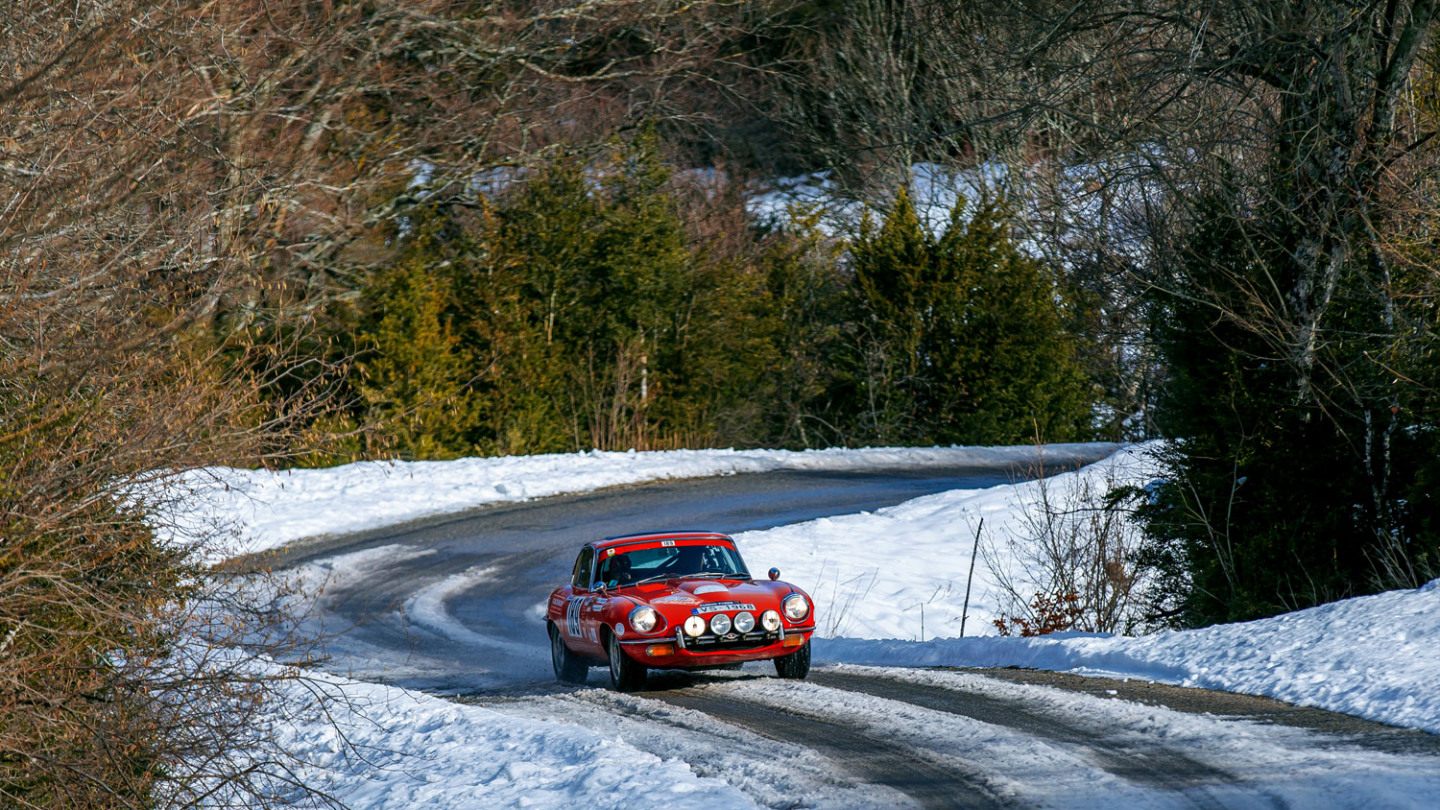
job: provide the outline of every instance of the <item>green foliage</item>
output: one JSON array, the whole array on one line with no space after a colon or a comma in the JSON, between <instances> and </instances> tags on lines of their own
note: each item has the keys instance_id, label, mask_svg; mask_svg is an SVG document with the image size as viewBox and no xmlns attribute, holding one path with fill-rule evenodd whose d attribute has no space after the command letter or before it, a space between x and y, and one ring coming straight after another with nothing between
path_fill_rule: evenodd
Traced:
<instances>
[{"instance_id":1,"label":"green foliage","mask_svg":"<svg viewBox=\"0 0 1440 810\"><path fill-rule=\"evenodd\" d=\"M957 203L946 231L936 240L921 223L904 189L879 230L867 221L851 250L862 333L855 389L864 429L878 441L992 444L1076 439L1085 435L1089 411L1089 389L1077 363L1075 341L1061 322L1063 301L1048 270L1013 244L1006 209L997 201L982 201L969 221L963 218L964 200Z\"/></svg>"},{"instance_id":2,"label":"green foliage","mask_svg":"<svg viewBox=\"0 0 1440 810\"><path fill-rule=\"evenodd\" d=\"M818 214L798 212L792 228L752 234L741 217L717 225L712 191L689 194L660 160L651 135L586 160L562 155L476 205L430 206L412 213L396 258L363 289L353 376L356 408L315 426L316 435L365 436L365 452L439 459L469 452L516 454L580 450L774 444L808 446L853 443L1008 443L1081 438L1088 418L1087 390L1061 317L1064 303L1047 268L1015 247L1004 206L987 201L968 222L957 213L941 238L930 236L904 192L882 224L867 223L851 248L821 232Z\"/></svg>"},{"instance_id":3,"label":"green foliage","mask_svg":"<svg viewBox=\"0 0 1440 810\"><path fill-rule=\"evenodd\" d=\"M452 282L446 265L433 263L436 223L423 219L415 225L419 230L397 263L375 276L366 297L374 307L361 327L357 343L361 353L356 366L356 388L365 405L368 426L388 443L387 449L412 458L451 458L471 451L470 438L476 419L468 388L474 365L454 329Z\"/></svg>"},{"instance_id":4,"label":"green foliage","mask_svg":"<svg viewBox=\"0 0 1440 810\"><path fill-rule=\"evenodd\" d=\"M330 427L366 426L372 450L434 459L473 451L508 454L762 442L766 437L767 370L774 365L766 276L748 254L736 254L688 231L668 169L657 159L654 141L646 135L633 144L614 146L596 161L561 156L476 208L436 207L417 213L398 259L367 285L354 386L359 396L355 415Z\"/></svg>"},{"instance_id":5,"label":"green foliage","mask_svg":"<svg viewBox=\"0 0 1440 810\"><path fill-rule=\"evenodd\" d=\"M1189 239L1183 286L1163 298L1156 330L1170 376L1160 412L1162 430L1181 440L1165 456L1168 478L1145 511L1150 559L1164 574L1179 622L1196 625L1266 616L1385 587L1418 584L1436 571L1435 503L1426 482L1432 479L1440 441L1433 427L1436 414L1423 389L1398 386L1400 375L1428 373L1424 355L1437 347L1432 328L1409 333L1426 348L1401 346L1375 326L1390 317L1420 315L1403 306L1387 315L1384 302L1355 267L1346 267L1338 280L1333 310L1318 357L1328 375L1316 377L1313 397L1297 395L1297 369L1277 356L1259 313L1285 302L1267 289L1288 289L1294 270L1281 247L1287 239L1273 220L1239 216L1217 202Z\"/></svg>"},{"instance_id":6,"label":"green foliage","mask_svg":"<svg viewBox=\"0 0 1440 810\"><path fill-rule=\"evenodd\" d=\"M850 305L848 281L841 271L842 244L822 234L819 211L792 210L790 230L769 235L761 259L774 321L773 341L776 363L772 376L774 403L769 409L767 432L779 445L806 447L845 444L844 424L848 415L837 412L834 393L845 384L840 360L847 356L850 328L846 318Z\"/></svg>"}]
</instances>

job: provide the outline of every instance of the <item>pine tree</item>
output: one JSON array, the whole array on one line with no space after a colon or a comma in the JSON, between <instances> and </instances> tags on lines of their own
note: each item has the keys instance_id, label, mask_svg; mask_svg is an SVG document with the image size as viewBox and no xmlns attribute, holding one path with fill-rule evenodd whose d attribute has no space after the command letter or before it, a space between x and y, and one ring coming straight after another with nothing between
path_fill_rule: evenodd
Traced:
<instances>
[{"instance_id":1,"label":"pine tree","mask_svg":"<svg viewBox=\"0 0 1440 810\"><path fill-rule=\"evenodd\" d=\"M934 442L982 444L1072 440L1086 435L1090 404L1088 386L1077 362L1075 340L1064 330L1060 307L1064 305L1052 275L1041 262L1024 254L1012 240L1006 209L996 201L982 201L969 221L962 219L963 200L954 207L948 229L936 246L928 280L927 330L922 352L927 362L921 399Z\"/></svg>"},{"instance_id":2,"label":"pine tree","mask_svg":"<svg viewBox=\"0 0 1440 810\"><path fill-rule=\"evenodd\" d=\"M991 200L981 203L970 220L963 218L964 200L956 203L946 231L936 240L925 229L903 188L880 230L866 222L851 250L858 310L860 347L850 362L856 370L852 409L862 414L861 436L871 440L986 444L1068 440L1086 436L1090 408L1089 387L1077 362L1074 338L1065 331L1061 314L1063 300L1048 269L1015 246L1004 206Z\"/></svg>"},{"instance_id":3,"label":"pine tree","mask_svg":"<svg viewBox=\"0 0 1440 810\"><path fill-rule=\"evenodd\" d=\"M436 238L433 221L423 221L402 258L376 276L366 296L373 309L357 340L363 354L356 367L357 389L365 405L366 423L382 449L410 458L439 459L461 456L471 450L470 436L477 414L468 389L473 365L453 327L453 291L448 266L434 264L432 252Z\"/></svg>"},{"instance_id":4,"label":"pine tree","mask_svg":"<svg viewBox=\"0 0 1440 810\"><path fill-rule=\"evenodd\" d=\"M852 407L859 418L862 438L883 443L924 440L923 414L918 413L922 386L922 347L927 327L931 269L935 259L935 243L921 223L906 189L900 188L891 210L877 231L867 212L850 253L858 302L857 347L851 361L856 367Z\"/></svg>"}]
</instances>

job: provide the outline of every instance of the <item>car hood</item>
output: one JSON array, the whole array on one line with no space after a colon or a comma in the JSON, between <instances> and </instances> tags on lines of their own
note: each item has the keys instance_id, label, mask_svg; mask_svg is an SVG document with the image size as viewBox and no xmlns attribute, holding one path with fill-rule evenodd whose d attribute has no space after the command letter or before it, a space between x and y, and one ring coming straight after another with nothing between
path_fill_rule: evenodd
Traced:
<instances>
[{"instance_id":1,"label":"car hood","mask_svg":"<svg viewBox=\"0 0 1440 810\"><path fill-rule=\"evenodd\" d=\"M703 605L719 603L733 603L754 605L756 610L778 609L782 598L796 589L784 582L719 580L713 579L681 579L643 585L633 589L631 595L656 607L683 608L685 613Z\"/></svg>"}]
</instances>

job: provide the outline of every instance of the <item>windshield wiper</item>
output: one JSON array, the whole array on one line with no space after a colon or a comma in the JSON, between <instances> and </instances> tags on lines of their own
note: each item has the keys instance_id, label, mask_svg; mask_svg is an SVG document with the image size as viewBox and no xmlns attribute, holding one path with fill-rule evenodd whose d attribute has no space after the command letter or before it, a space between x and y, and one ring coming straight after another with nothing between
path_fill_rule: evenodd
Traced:
<instances>
[{"instance_id":1,"label":"windshield wiper","mask_svg":"<svg viewBox=\"0 0 1440 810\"><path fill-rule=\"evenodd\" d=\"M748 579L744 574L733 572L699 572L686 575L687 577L698 578L725 578Z\"/></svg>"}]
</instances>

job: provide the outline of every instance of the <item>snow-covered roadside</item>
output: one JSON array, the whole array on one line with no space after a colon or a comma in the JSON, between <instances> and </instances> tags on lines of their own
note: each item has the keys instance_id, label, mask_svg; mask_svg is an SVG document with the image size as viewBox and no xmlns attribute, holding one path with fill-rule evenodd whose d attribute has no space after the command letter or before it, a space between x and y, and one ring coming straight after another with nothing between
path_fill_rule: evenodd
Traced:
<instances>
[{"instance_id":1,"label":"snow-covered roadside","mask_svg":"<svg viewBox=\"0 0 1440 810\"><path fill-rule=\"evenodd\" d=\"M850 470L977 465L1032 464L1040 453L1050 463L1113 452L1120 445L1099 444L993 447L831 449L810 451L716 450L649 452L602 452L490 458L469 458L446 462L364 462L330 468L280 471L210 468L187 472L165 485L186 494L181 512L165 516L160 528L166 541L204 545L213 559L268 550L302 538L350 533L420 519L456 513L494 503L519 501L650 481L787 470ZM213 548L216 535L232 535L230 544Z\"/></svg>"},{"instance_id":2,"label":"snow-covered roadside","mask_svg":"<svg viewBox=\"0 0 1440 810\"><path fill-rule=\"evenodd\" d=\"M639 796L648 804L675 808L756 807L746 795L722 780L697 776L685 762L640 750L612 734L604 734L567 723L515 717L478 706L461 704L417 692L308 672L305 679L286 684L287 697L297 705L311 707L308 721L274 723L274 745L296 756L294 775L300 782L349 808L469 808L473 807L588 808L632 807ZM325 717L318 714L316 696L324 696Z\"/></svg>"},{"instance_id":3,"label":"snow-covered roadside","mask_svg":"<svg viewBox=\"0 0 1440 810\"><path fill-rule=\"evenodd\" d=\"M1399 726L1440 733L1440 646L1440 579L1416 590L1396 591L1341 601L1268 619L1139 637L1055 636L1032 638L941 638L921 644L912 641L851 638L825 639L815 644L816 659L883 666L1013 666L1140 679L1271 697L1299 705L1318 707Z\"/></svg>"},{"instance_id":4,"label":"snow-covered roadside","mask_svg":"<svg viewBox=\"0 0 1440 810\"><path fill-rule=\"evenodd\" d=\"M1038 498L1040 484L1032 482L980 490L939 493L871 513L832 517L736 537L752 569L782 566L785 578L810 589L816 599L821 637L815 644L816 660L885 666L1015 666L1134 678L1272 697L1299 705L1318 707L1440 734L1440 652L1440 579L1420 589L1356 598L1258 621L1135 637L1065 634L1036 638L998 638L992 622L1004 605L995 573L983 560L976 566L965 637L958 638L970 550L979 518L985 517L985 542L994 553L1008 548L1006 540L1025 530L1024 510ZM1081 470L1053 477L1044 485L1053 504L1085 490L1102 495L1111 484L1145 485L1156 473L1146 447L1133 447ZM996 567L1012 566L1011 575L1023 576L1019 560L1001 558ZM923 644L920 605L926 606Z\"/></svg>"},{"instance_id":5,"label":"snow-covered roadside","mask_svg":"<svg viewBox=\"0 0 1440 810\"><path fill-rule=\"evenodd\" d=\"M990 621L1002 607L994 577L983 560L977 565L966 634L984 637L934 639L956 634L974 528L982 515L991 544L1024 529L1024 509L1038 494L1038 484L1026 484L937 494L871 513L835 517L738 536L752 571L778 564L786 579L805 586L821 601L822 635L815 646L816 660L888 666L1022 666L1131 677L1264 695L1440 733L1440 653L1425 643L1440 631L1440 585L1342 602L1265 621L1135 638L1097 637L998 638ZM307 763L300 772L306 781L356 808L505 806L630 805L637 799L674 806L754 806L731 784L698 776L670 749L623 741L615 728L592 728L461 705L421 693L311 673L344 698L331 706L335 722L276 722L283 746ZM314 533L313 526L374 525L470 507L487 501L450 502L447 495L513 500L628 482L776 469L831 469L1027 460L1033 448L953 449L904 451L830 451L808 454L713 452L610 454L463 461L432 465L362 465L290 475L233 471L252 490L242 495L216 487L198 512L204 520L222 519L229 507L249 538L264 545ZM1046 485L1053 501L1118 483L1146 484L1155 473L1144 448L1131 448L1081 471L1054 476ZM446 633L457 629L441 623L444 594L486 572L472 569L415 596L407 606ZM335 576L389 560L383 548L348 558ZM920 642L920 604L926 605L926 642Z\"/></svg>"},{"instance_id":6,"label":"snow-covered roadside","mask_svg":"<svg viewBox=\"0 0 1440 810\"><path fill-rule=\"evenodd\" d=\"M959 635L972 553L983 518L982 551L988 551L990 563L982 553L975 565L964 635L995 635L994 621L1006 607L997 571L1017 581L1026 580L1025 562L1010 555L1010 542L1023 537L1043 495L1053 508L1079 506L1080 497L1102 497L1114 485L1146 486L1157 474L1151 445L1131 446L1085 468L1052 476L1043 481L937 493L873 512L831 517L736 535L736 540L752 572L779 567L785 580L804 587L816 599L819 636L917 640ZM1050 469L1064 469L1064 464L1046 463Z\"/></svg>"}]
</instances>

